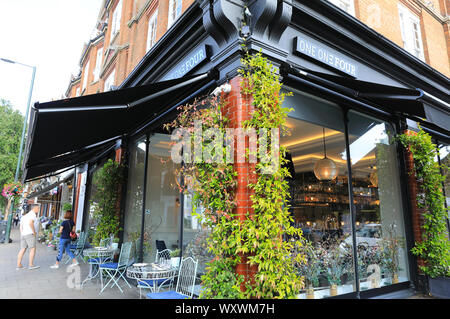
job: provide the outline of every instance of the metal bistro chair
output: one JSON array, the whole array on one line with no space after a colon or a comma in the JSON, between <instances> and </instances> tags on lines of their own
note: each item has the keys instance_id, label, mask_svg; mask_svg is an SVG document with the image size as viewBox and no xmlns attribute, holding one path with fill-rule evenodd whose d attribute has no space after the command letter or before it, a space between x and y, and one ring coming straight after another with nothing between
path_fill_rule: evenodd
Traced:
<instances>
[{"instance_id":1,"label":"metal bistro chair","mask_svg":"<svg viewBox=\"0 0 450 319\"><path fill-rule=\"evenodd\" d=\"M147 294L147 298L152 299L184 299L193 298L198 262L191 257L182 258L180 267L178 277L177 283L175 291L155 292Z\"/></svg>"},{"instance_id":2,"label":"metal bistro chair","mask_svg":"<svg viewBox=\"0 0 450 319\"><path fill-rule=\"evenodd\" d=\"M130 263L132 247L133 242L127 242L122 244L120 253L118 263L111 262L99 264L99 268L102 287L100 292L101 294L112 281L111 289L115 284L119 289L123 294L123 291L118 283L120 278L124 279L127 285L131 288L131 286L128 282L124 275ZM104 272L110 278L106 285L103 285L103 276Z\"/></svg>"},{"instance_id":3,"label":"metal bistro chair","mask_svg":"<svg viewBox=\"0 0 450 319\"><path fill-rule=\"evenodd\" d=\"M172 287L174 278L168 278L164 279L149 279L137 280L137 288L139 288L140 299L142 295L142 289L149 289L154 292L155 292L156 287L162 288L165 287L169 287L169 289ZM170 257L171 249L166 249L162 251L157 251L155 261L156 264L167 265L171 265L171 255Z\"/></svg>"},{"instance_id":4,"label":"metal bistro chair","mask_svg":"<svg viewBox=\"0 0 450 319\"><path fill-rule=\"evenodd\" d=\"M76 244L70 246L70 249L74 255L77 260L80 259L85 263L83 256L83 250L84 250L87 237L87 233L83 232L81 232L77 241ZM67 264L71 260L70 257L68 257L65 263Z\"/></svg>"}]
</instances>

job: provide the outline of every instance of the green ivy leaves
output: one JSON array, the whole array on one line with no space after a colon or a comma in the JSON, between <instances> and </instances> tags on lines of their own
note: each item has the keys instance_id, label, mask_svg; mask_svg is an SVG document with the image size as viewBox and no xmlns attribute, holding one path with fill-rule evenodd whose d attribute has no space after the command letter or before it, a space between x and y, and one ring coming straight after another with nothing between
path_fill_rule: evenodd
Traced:
<instances>
[{"instance_id":1,"label":"green ivy leaves","mask_svg":"<svg viewBox=\"0 0 450 319\"><path fill-rule=\"evenodd\" d=\"M446 219L445 198L442 192L442 182L446 179L441 173L441 169L447 169L434 161L437 154L436 145L434 144L430 135L421 129L417 134L402 134L398 138L404 147L410 150L413 156L414 164L414 172L420 189L417 200L419 208L424 209L423 218L423 233L422 240L415 243L415 247L411 250L413 254L421 258L425 261L425 266L420 267L423 272L431 277L446 276L450 276L450 243L448 239L448 233L446 225Z\"/></svg>"}]
</instances>

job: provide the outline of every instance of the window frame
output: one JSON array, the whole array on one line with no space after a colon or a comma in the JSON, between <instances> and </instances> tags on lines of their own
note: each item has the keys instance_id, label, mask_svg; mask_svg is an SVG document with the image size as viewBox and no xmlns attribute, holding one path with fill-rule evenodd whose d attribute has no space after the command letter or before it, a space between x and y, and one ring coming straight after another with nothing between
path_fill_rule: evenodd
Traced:
<instances>
[{"instance_id":1,"label":"window frame","mask_svg":"<svg viewBox=\"0 0 450 319\"><path fill-rule=\"evenodd\" d=\"M158 18L157 20L158 14L158 9L156 9L151 15L148 21L147 36L146 52L148 52L156 43L156 38L157 24Z\"/></svg>"},{"instance_id":2,"label":"window frame","mask_svg":"<svg viewBox=\"0 0 450 319\"><path fill-rule=\"evenodd\" d=\"M87 87L89 71L90 64L90 60L89 59L85 65L83 72L83 78L81 91L84 91Z\"/></svg>"},{"instance_id":3,"label":"window frame","mask_svg":"<svg viewBox=\"0 0 450 319\"><path fill-rule=\"evenodd\" d=\"M96 61L95 68L93 72L94 76L94 78L93 82L95 82L99 80L100 76L100 71L102 59L103 53L103 47L97 49L96 57Z\"/></svg>"},{"instance_id":4,"label":"window frame","mask_svg":"<svg viewBox=\"0 0 450 319\"><path fill-rule=\"evenodd\" d=\"M403 49L423 61L425 60L424 49L424 45L422 37L421 23L421 19L410 11L410 10L403 5L399 3L398 5L399 13L401 35L403 43Z\"/></svg>"},{"instance_id":5,"label":"window frame","mask_svg":"<svg viewBox=\"0 0 450 319\"><path fill-rule=\"evenodd\" d=\"M111 24L111 39L120 31L120 27L122 10L122 0L119 0L113 12Z\"/></svg>"},{"instance_id":6,"label":"window frame","mask_svg":"<svg viewBox=\"0 0 450 319\"><path fill-rule=\"evenodd\" d=\"M357 15L356 14L354 0L327 0L342 10L353 16ZM344 8L343 7L344 5L348 5L348 10L347 10Z\"/></svg>"},{"instance_id":7,"label":"window frame","mask_svg":"<svg viewBox=\"0 0 450 319\"><path fill-rule=\"evenodd\" d=\"M110 73L105 80L104 85L104 92L106 92L111 91L111 87L114 86L115 82L115 67Z\"/></svg>"},{"instance_id":8,"label":"window frame","mask_svg":"<svg viewBox=\"0 0 450 319\"><path fill-rule=\"evenodd\" d=\"M168 26L167 28L168 30L181 15L182 13L182 0L169 0L168 15Z\"/></svg>"}]
</instances>

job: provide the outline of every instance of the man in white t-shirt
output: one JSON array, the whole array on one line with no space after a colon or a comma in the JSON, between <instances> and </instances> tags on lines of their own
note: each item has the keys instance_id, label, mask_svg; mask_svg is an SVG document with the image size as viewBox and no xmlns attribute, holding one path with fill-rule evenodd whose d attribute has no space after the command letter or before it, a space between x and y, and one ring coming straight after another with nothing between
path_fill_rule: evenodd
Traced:
<instances>
[{"instance_id":1,"label":"man in white t-shirt","mask_svg":"<svg viewBox=\"0 0 450 319\"><path fill-rule=\"evenodd\" d=\"M38 220L37 215L40 209L39 204L31 204L31 210L27 214L22 217L20 222L21 242L21 250L19 251L17 263L17 270L26 268L22 264L22 259L24 255L27 248L30 248L29 259L29 265L28 269L36 269L40 267L33 264L34 260L36 248L36 239Z\"/></svg>"}]
</instances>

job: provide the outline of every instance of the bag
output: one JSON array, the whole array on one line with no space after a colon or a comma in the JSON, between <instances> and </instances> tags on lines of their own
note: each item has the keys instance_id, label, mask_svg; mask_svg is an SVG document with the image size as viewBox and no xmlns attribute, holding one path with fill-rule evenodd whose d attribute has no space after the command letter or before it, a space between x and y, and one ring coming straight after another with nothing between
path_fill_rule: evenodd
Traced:
<instances>
[{"instance_id":1,"label":"bag","mask_svg":"<svg viewBox=\"0 0 450 319\"><path fill-rule=\"evenodd\" d=\"M76 232L71 231L69 235L71 239L71 240L75 240L78 239L78 236ZM72 223L69 223L69 224L71 228L72 229L74 225L73 221Z\"/></svg>"},{"instance_id":2,"label":"bag","mask_svg":"<svg viewBox=\"0 0 450 319\"><path fill-rule=\"evenodd\" d=\"M77 236L76 232L71 231L69 236L71 236L69 237L73 240L76 240L78 238L78 234Z\"/></svg>"}]
</instances>

